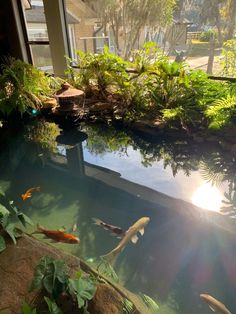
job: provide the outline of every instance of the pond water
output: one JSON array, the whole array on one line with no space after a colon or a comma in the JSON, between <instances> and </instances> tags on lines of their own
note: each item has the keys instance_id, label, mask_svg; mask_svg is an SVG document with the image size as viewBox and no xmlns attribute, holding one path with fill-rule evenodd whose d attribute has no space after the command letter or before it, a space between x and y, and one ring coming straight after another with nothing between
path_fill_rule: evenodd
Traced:
<instances>
[{"instance_id":1,"label":"pond water","mask_svg":"<svg viewBox=\"0 0 236 314\"><path fill-rule=\"evenodd\" d=\"M195 143L191 140L159 137L155 138L147 138L133 132L100 125L81 125L78 131L68 132L58 138L59 130L55 124L41 121L33 122L20 128L6 128L1 130L0 149L0 185L5 191L8 198L14 200L17 206L33 220L48 229L57 229L63 227L70 231L74 223L78 225L77 233L81 241L80 245L54 244L59 248L66 250L86 260L93 261L112 250L120 241L106 230L94 224L92 218L99 218L110 224L116 225L126 230L141 217L146 216L151 220L136 244L129 243L116 259L114 266L122 284L133 292L146 294L156 300L160 307L158 313L183 314L211 313L210 308L198 298L200 293L208 293L225 303L232 313L236 312L236 226L233 218L217 213L223 205L225 191L233 200L236 163L233 156L223 151L218 145L207 143ZM38 186L42 189L24 202L19 196L29 188ZM35 237L42 239L41 234ZM35 226L27 230L35 230Z\"/></svg>"}]
</instances>

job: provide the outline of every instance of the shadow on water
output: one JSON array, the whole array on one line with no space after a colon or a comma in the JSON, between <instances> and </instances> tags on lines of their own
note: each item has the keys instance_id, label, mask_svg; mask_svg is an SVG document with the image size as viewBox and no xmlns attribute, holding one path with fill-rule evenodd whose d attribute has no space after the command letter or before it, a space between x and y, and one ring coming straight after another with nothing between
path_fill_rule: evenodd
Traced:
<instances>
[{"instance_id":1,"label":"shadow on water","mask_svg":"<svg viewBox=\"0 0 236 314\"><path fill-rule=\"evenodd\" d=\"M146 227L144 236L140 238L136 245L129 243L122 253L117 258L115 267L122 282L133 291L145 293L174 309L165 313L209 313L199 297L199 293L209 293L228 305L232 312L236 312L236 235L216 226L209 221L215 217L220 221L219 214L209 213L209 219L205 219L193 205L168 196L122 178L118 174L103 167L98 167L84 162L83 155L76 159L84 168L84 174L77 175L68 163L76 164L70 157L57 155L54 144L42 150L42 144L35 153L35 143L29 143L24 131L13 149L16 142L10 143L0 157L3 168L9 166L1 175L0 182L9 182L6 193L9 199L13 199L19 207L35 221L50 229L65 227L69 230L76 222L81 242L80 246L56 245L84 259L97 257L107 253L117 245L119 240L109 234L109 232L93 224L92 217L97 217L111 224L117 225L126 230L143 215L152 218ZM92 154L102 154L108 151L117 151L124 154L129 145L140 151L145 167L157 160L164 160L164 166L170 166L174 175L182 169L186 174L201 167L207 177L218 173L217 179L222 175L221 179L234 184L235 160L217 148L209 147L208 151L200 150L199 145L185 141L160 139L154 143L141 138L134 134L104 129L83 127L89 136L86 145ZM41 186L41 192L33 194L32 198L23 203L19 196L32 186ZM9 165L12 156L18 161ZM33 163L31 156L36 156ZM42 161L42 151L45 157Z\"/></svg>"}]
</instances>

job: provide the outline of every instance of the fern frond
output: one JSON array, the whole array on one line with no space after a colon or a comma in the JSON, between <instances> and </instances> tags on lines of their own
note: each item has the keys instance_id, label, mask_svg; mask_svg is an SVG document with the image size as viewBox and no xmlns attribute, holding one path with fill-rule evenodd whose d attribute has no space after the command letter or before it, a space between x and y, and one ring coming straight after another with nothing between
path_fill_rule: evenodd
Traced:
<instances>
[{"instance_id":1,"label":"fern frond","mask_svg":"<svg viewBox=\"0 0 236 314\"><path fill-rule=\"evenodd\" d=\"M219 99L212 103L212 105L207 109L205 113L208 118L210 118L211 122L209 126L211 128L219 128L227 124L235 114L236 112L236 96L231 96L229 95L225 98L223 98Z\"/></svg>"}]
</instances>

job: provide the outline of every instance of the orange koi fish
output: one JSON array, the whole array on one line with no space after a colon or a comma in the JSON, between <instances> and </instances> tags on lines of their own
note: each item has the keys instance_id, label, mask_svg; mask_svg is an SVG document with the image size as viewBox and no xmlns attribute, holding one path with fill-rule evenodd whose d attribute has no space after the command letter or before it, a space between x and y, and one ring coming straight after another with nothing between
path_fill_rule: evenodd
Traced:
<instances>
[{"instance_id":1,"label":"orange koi fish","mask_svg":"<svg viewBox=\"0 0 236 314\"><path fill-rule=\"evenodd\" d=\"M225 305L210 295L208 294L200 294L201 299L202 299L207 303L211 310L217 313L222 314L231 314L231 312L227 309Z\"/></svg>"},{"instance_id":2,"label":"orange koi fish","mask_svg":"<svg viewBox=\"0 0 236 314\"><path fill-rule=\"evenodd\" d=\"M65 233L64 231L60 230L47 230L43 227L38 224L37 226L37 230L31 234L40 233L46 235L44 236L53 240L52 242L61 242L71 244L79 244L80 242L79 238L74 235L69 233Z\"/></svg>"},{"instance_id":3,"label":"orange koi fish","mask_svg":"<svg viewBox=\"0 0 236 314\"><path fill-rule=\"evenodd\" d=\"M40 187L33 187L29 189L23 194L21 194L21 197L23 201L24 201L29 198L32 197L32 192L38 191L38 192L40 191Z\"/></svg>"}]
</instances>

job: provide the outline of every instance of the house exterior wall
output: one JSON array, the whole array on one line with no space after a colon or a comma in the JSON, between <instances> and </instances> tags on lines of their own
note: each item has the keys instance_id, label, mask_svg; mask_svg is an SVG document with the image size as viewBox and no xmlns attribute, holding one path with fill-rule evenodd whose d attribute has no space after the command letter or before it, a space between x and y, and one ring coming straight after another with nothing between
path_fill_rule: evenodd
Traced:
<instances>
[{"instance_id":1,"label":"house exterior wall","mask_svg":"<svg viewBox=\"0 0 236 314\"><path fill-rule=\"evenodd\" d=\"M65 1L67 10L74 16L75 16L80 19L80 23L79 21L78 24L74 24L75 37L76 49L80 49L84 51L90 52L94 52L94 44L93 39L82 39L80 38L89 37L93 37L94 35L94 30L95 22L98 20L95 12L89 8L86 4L79 0L67 0Z\"/></svg>"}]
</instances>

